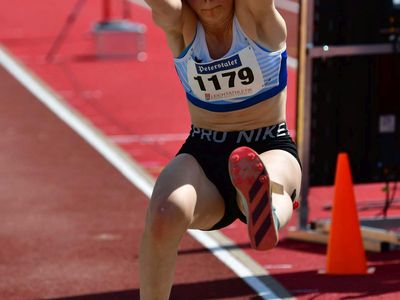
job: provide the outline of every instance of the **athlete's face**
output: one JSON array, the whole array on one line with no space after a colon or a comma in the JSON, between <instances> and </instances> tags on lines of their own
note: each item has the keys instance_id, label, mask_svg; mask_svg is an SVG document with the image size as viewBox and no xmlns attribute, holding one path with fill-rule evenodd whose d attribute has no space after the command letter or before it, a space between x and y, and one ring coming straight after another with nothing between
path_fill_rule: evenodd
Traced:
<instances>
[{"instance_id":1,"label":"athlete's face","mask_svg":"<svg viewBox=\"0 0 400 300\"><path fill-rule=\"evenodd\" d=\"M187 2L200 18L207 21L213 21L217 22L220 20L225 18L233 13L234 0L187 0Z\"/></svg>"}]
</instances>

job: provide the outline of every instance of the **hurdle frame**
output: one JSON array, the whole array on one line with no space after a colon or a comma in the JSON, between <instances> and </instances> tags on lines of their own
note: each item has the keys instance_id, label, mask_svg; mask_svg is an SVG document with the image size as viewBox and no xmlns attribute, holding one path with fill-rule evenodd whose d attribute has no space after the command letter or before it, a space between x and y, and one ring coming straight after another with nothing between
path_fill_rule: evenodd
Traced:
<instances>
[{"instance_id":1,"label":"hurdle frame","mask_svg":"<svg viewBox=\"0 0 400 300\"><path fill-rule=\"evenodd\" d=\"M296 228L290 228L287 237L290 239L327 244L328 238L330 220L309 221L309 209L308 196L310 189L310 152L312 97L313 60L317 58L322 58L342 56L373 55L396 53L396 44L385 43L370 45L359 44L342 46L332 45L314 46L313 36L314 28L314 0L300 0L300 7L298 23L298 61L297 82L296 141L300 158L302 162L301 204L298 211L298 223ZM400 217L379 219L377 218L366 218L360 219L360 225L365 249L374 252L381 252L390 250L400 248L400 232L395 232L387 229L394 224L400 225Z\"/></svg>"}]
</instances>

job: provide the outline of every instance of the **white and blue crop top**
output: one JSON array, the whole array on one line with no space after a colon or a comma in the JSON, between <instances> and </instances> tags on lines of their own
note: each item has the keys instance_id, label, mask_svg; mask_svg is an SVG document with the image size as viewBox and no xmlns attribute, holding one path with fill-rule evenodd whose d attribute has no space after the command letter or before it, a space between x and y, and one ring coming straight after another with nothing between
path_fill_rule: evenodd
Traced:
<instances>
[{"instance_id":1,"label":"white and blue crop top","mask_svg":"<svg viewBox=\"0 0 400 300\"><path fill-rule=\"evenodd\" d=\"M233 25L233 39L231 49L220 59L212 59L208 51L203 27L198 23L195 39L183 52L180 56L174 59L174 64L189 101L196 106L210 111L221 112L234 111L248 107L273 97L283 90L287 84L287 56L286 49L271 52L257 44L245 35L239 24L238 20L234 16Z\"/></svg>"}]
</instances>

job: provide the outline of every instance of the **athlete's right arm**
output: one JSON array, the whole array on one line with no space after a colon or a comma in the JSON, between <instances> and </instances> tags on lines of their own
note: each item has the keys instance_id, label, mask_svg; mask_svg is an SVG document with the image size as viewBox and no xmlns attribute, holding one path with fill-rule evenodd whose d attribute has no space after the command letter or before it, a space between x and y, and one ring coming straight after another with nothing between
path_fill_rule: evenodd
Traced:
<instances>
[{"instance_id":1,"label":"athlete's right arm","mask_svg":"<svg viewBox=\"0 0 400 300\"><path fill-rule=\"evenodd\" d=\"M145 0L152 10L153 19L156 24L163 29L166 35L167 41L169 46L173 52L174 56L178 56L185 47L183 35L184 15L185 6L182 2L182 0Z\"/></svg>"}]
</instances>

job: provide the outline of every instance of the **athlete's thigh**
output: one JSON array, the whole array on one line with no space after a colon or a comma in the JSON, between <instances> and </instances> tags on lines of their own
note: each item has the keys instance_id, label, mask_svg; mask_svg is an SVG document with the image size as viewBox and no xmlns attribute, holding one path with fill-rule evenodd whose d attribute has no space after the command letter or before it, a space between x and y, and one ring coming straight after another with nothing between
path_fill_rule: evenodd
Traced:
<instances>
[{"instance_id":1,"label":"athlete's thigh","mask_svg":"<svg viewBox=\"0 0 400 300\"><path fill-rule=\"evenodd\" d=\"M190 228L203 229L209 229L219 221L223 217L225 208L223 199L215 186L206 176L203 170L197 161L192 155L186 154L180 154L171 161L164 169L159 176L155 185L151 200L150 206L155 206L169 204L179 208L190 220Z\"/></svg>"},{"instance_id":2,"label":"athlete's thigh","mask_svg":"<svg viewBox=\"0 0 400 300\"><path fill-rule=\"evenodd\" d=\"M277 150L273 150L267 151L261 154L261 158L263 161L266 167L271 180L283 185L285 191L291 196L294 191L296 191L296 195L299 195L300 191L301 181L301 168L298 162L294 156L288 152L283 150L275 149Z\"/></svg>"}]
</instances>

